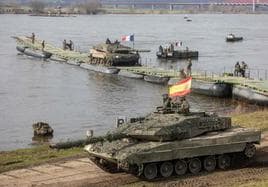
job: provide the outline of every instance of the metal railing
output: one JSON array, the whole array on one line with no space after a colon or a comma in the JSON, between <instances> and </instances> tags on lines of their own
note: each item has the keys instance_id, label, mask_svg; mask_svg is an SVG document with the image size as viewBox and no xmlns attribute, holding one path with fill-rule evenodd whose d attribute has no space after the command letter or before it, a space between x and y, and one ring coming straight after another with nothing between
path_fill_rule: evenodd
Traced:
<instances>
[{"instance_id":1,"label":"metal railing","mask_svg":"<svg viewBox=\"0 0 268 187\"><path fill-rule=\"evenodd\" d=\"M245 73L245 77L253 79L264 80L268 80L268 70L266 69L249 68L247 68ZM223 69L222 74L226 74L230 73L230 74L234 75L234 73L235 69L233 68L228 68L224 67L224 71ZM241 74L238 75L241 76Z\"/></svg>"}]
</instances>

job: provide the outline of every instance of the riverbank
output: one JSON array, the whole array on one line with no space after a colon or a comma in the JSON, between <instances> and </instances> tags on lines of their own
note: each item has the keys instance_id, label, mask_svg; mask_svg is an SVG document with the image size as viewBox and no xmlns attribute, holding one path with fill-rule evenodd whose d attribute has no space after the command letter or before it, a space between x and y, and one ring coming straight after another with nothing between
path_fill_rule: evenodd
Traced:
<instances>
[{"instance_id":1,"label":"riverbank","mask_svg":"<svg viewBox=\"0 0 268 187\"><path fill-rule=\"evenodd\" d=\"M77 158L86 156L81 147L74 148L61 150L50 149L48 145L42 145L44 146L40 146L31 148L14 150L15 151L6 151L0 152L0 173L7 171L21 168L30 167L46 163L55 162L59 161L60 160L65 160Z\"/></svg>"},{"instance_id":2,"label":"riverbank","mask_svg":"<svg viewBox=\"0 0 268 187\"><path fill-rule=\"evenodd\" d=\"M81 147L74 148L61 150L50 149L48 145L36 147L25 149L20 149L12 151L8 151L0 152L0 173L6 171L38 165L46 163L55 162L66 159L66 160L75 158L80 157L85 157L86 154ZM232 115L233 124L238 124L244 127L260 128L263 132L264 131L268 130L268 110L262 110L264 111L259 111L251 113L236 114Z\"/></svg>"}]
</instances>

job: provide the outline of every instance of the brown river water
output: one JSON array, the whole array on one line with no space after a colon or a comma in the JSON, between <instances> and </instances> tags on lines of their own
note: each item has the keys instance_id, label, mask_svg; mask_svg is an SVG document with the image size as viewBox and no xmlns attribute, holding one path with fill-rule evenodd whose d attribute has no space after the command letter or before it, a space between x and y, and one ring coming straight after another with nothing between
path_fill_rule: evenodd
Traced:
<instances>
[{"instance_id":1,"label":"brown river water","mask_svg":"<svg viewBox=\"0 0 268 187\"><path fill-rule=\"evenodd\" d=\"M10 37L16 35L30 35L34 31L36 36L60 47L64 39L74 41L75 49L85 52L92 46L103 41L108 37L112 40L120 39L121 35L135 34L135 48L151 50L151 53L141 53L142 61L144 65L166 68L177 68L186 66L185 61L173 62L165 62L157 60L155 56L158 46L169 42L182 41L185 46L199 51L200 57L193 61L193 70L206 70L218 73L232 69L235 62L244 60L252 69L252 75L264 78L265 71L268 67L268 15L203 15L188 15L193 21L188 23L183 19L184 15L107 15L64 17L33 17L25 15L0 15L0 151L32 146L32 123L39 121L46 121L55 129L53 141L64 141L68 139L77 139L84 138L86 130L94 129L95 134L102 134L115 126L115 119L119 116L141 116L153 111L155 106L160 105L162 100L161 95L167 92L167 87L148 83L138 80L92 72L68 64L45 61L18 55L16 49L16 42ZM191 110L215 111L226 115L234 111L247 111L259 109L258 106L237 103L229 99L220 99L191 94L187 97L191 104ZM225 36L230 32L243 36L245 41L230 44L225 42ZM131 47L132 43L125 43Z\"/></svg>"}]
</instances>

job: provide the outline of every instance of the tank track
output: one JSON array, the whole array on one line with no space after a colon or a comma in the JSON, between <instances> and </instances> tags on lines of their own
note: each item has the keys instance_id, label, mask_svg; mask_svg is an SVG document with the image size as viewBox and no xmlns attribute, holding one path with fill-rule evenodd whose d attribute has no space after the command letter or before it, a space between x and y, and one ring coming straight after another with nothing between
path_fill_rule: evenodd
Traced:
<instances>
[{"instance_id":1,"label":"tank track","mask_svg":"<svg viewBox=\"0 0 268 187\"><path fill-rule=\"evenodd\" d=\"M217 169L224 170L231 168L238 168L245 167L249 166L252 162L253 155L249 157L245 155L245 151L241 152L235 153L230 153L218 155L213 155L198 157L190 158L179 160L175 160L160 162L149 163L143 164L141 176L135 175L143 180L152 181L156 181L174 176L182 176L190 174L190 175L194 175L198 174L203 171L208 172L212 172ZM252 145L254 144L250 144L250 146Z\"/></svg>"}]
</instances>

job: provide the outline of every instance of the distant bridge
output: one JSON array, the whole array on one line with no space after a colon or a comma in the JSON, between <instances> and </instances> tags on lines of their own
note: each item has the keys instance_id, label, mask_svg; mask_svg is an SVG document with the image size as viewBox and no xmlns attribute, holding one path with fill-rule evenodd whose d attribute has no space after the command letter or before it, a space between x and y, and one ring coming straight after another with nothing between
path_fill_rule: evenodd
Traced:
<instances>
[{"instance_id":1,"label":"distant bridge","mask_svg":"<svg viewBox=\"0 0 268 187\"><path fill-rule=\"evenodd\" d=\"M268 6L268 2L257 2L253 3L253 1L251 2L227 2L229 3L225 2L217 3L218 2L213 3L207 2L208 3L196 2L188 2L190 3L183 2L179 3L161 2L138 2L120 1L101 1L101 4L104 6L114 6L112 7L117 8L120 6L125 6L133 8L136 8L137 6L142 7L151 7L152 10L159 6L164 6L169 7L170 10L173 10L175 6L200 6L198 7L205 6L215 5L218 6L255 6L259 5L264 6Z\"/></svg>"}]
</instances>

